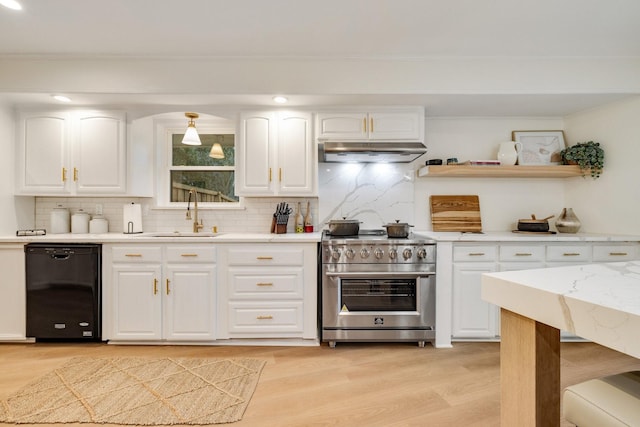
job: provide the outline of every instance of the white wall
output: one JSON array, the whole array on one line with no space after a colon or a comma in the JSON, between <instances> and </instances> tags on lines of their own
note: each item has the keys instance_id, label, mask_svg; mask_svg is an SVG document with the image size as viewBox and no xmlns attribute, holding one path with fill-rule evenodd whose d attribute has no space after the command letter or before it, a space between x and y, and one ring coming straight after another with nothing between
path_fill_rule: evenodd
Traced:
<instances>
[{"instance_id":1,"label":"white wall","mask_svg":"<svg viewBox=\"0 0 640 427\"><path fill-rule=\"evenodd\" d=\"M429 205L429 195L479 195L483 231L508 231L514 229L519 218L528 218L532 214L541 217L560 214L565 202L565 187L563 179L499 178L433 178L422 177L415 180L415 205L414 222L417 230L432 230ZM427 159L457 157L459 161L473 160L496 159L499 142L511 141L511 130L555 130L564 128L563 120L559 118L496 118L478 117L476 118L426 118L426 141L428 148ZM417 167L424 165L422 161Z\"/></svg>"},{"instance_id":2,"label":"white wall","mask_svg":"<svg viewBox=\"0 0 640 427\"><path fill-rule=\"evenodd\" d=\"M15 157L15 120L13 108L3 103L0 103L0 151L2 154L0 157L0 168L2 179L0 179L0 235L14 235L17 229L34 228L34 197L14 197L15 175L14 171Z\"/></svg>"},{"instance_id":3,"label":"white wall","mask_svg":"<svg viewBox=\"0 0 640 427\"><path fill-rule=\"evenodd\" d=\"M590 178L571 178L565 182L566 206L572 207L583 225L583 230L603 233L640 235L640 150L640 96L635 96L628 99L595 109L565 117L566 134L571 144L592 140L600 143L605 151L605 161L604 172L600 178L594 181Z\"/></svg>"}]
</instances>

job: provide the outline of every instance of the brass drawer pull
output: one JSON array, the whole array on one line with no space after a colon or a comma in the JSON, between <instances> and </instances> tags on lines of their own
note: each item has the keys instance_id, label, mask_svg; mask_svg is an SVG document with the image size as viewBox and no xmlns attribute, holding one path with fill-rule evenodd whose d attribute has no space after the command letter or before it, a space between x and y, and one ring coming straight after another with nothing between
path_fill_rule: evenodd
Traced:
<instances>
[{"instance_id":1,"label":"brass drawer pull","mask_svg":"<svg viewBox=\"0 0 640 427\"><path fill-rule=\"evenodd\" d=\"M472 256L484 256L485 254L486 253L478 252L473 252L475 253L470 253L467 255Z\"/></svg>"},{"instance_id":2,"label":"brass drawer pull","mask_svg":"<svg viewBox=\"0 0 640 427\"><path fill-rule=\"evenodd\" d=\"M142 257L142 254L133 253L131 254L125 254L126 257Z\"/></svg>"},{"instance_id":3,"label":"brass drawer pull","mask_svg":"<svg viewBox=\"0 0 640 427\"><path fill-rule=\"evenodd\" d=\"M367 130L367 121L366 117L364 118L363 119L363 130L366 134Z\"/></svg>"},{"instance_id":4,"label":"brass drawer pull","mask_svg":"<svg viewBox=\"0 0 640 427\"><path fill-rule=\"evenodd\" d=\"M272 180L272 168L269 168L268 176L269 178L269 182L273 181Z\"/></svg>"},{"instance_id":5,"label":"brass drawer pull","mask_svg":"<svg viewBox=\"0 0 640 427\"><path fill-rule=\"evenodd\" d=\"M609 255L612 256L626 256L629 254L625 252L610 252Z\"/></svg>"},{"instance_id":6,"label":"brass drawer pull","mask_svg":"<svg viewBox=\"0 0 640 427\"><path fill-rule=\"evenodd\" d=\"M563 256L578 256L582 254L579 253L563 253Z\"/></svg>"},{"instance_id":7,"label":"brass drawer pull","mask_svg":"<svg viewBox=\"0 0 640 427\"><path fill-rule=\"evenodd\" d=\"M191 253L184 253L186 254L181 254L182 257L197 257L198 255L199 254Z\"/></svg>"},{"instance_id":8,"label":"brass drawer pull","mask_svg":"<svg viewBox=\"0 0 640 427\"><path fill-rule=\"evenodd\" d=\"M78 181L78 169L74 167L73 178L74 182Z\"/></svg>"},{"instance_id":9,"label":"brass drawer pull","mask_svg":"<svg viewBox=\"0 0 640 427\"><path fill-rule=\"evenodd\" d=\"M66 182L67 178L67 169L63 167L62 170L62 181L65 182Z\"/></svg>"},{"instance_id":10,"label":"brass drawer pull","mask_svg":"<svg viewBox=\"0 0 640 427\"><path fill-rule=\"evenodd\" d=\"M530 253L515 253L515 256L532 256L532 254Z\"/></svg>"},{"instance_id":11,"label":"brass drawer pull","mask_svg":"<svg viewBox=\"0 0 640 427\"><path fill-rule=\"evenodd\" d=\"M282 182L282 168L279 168L279 182Z\"/></svg>"},{"instance_id":12,"label":"brass drawer pull","mask_svg":"<svg viewBox=\"0 0 640 427\"><path fill-rule=\"evenodd\" d=\"M272 320L273 318L273 316L269 315L260 315L262 316L257 316L257 320Z\"/></svg>"},{"instance_id":13,"label":"brass drawer pull","mask_svg":"<svg viewBox=\"0 0 640 427\"><path fill-rule=\"evenodd\" d=\"M370 133L374 133L374 123L373 118L370 118Z\"/></svg>"},{"instance_id":14,"label":"brass drawer pull","mask_svg":"<svg viewBox=\"0 0 640 427\"><path fill-rule=\"evenodd\" d=\"M263 282L261 283L257 283L256 285L261 287L272 286L273 286L273 283Z\"/></svg>"},{"instance_id":15,"label":"brass drawer pull","mask_svg":"<svg viewBox=\"0 0 640 427\"><path fill-rule=\"evenodd\" d=\"M154 279L153 284L153 294L156 295L158 291L157 284L158 286L158 280L156 279Z\"/></svg>"},{"instance_id":16,"label":"brass drawer pull","mask_svg":"<svg viewBox=\"0 0 640 427\"><path fill-rule=\"evenodd\" d=\"M257 260L271 260L274 258L271 256L259 256L258 255Z\"/></svg>"},{"instance_id":17,"label":"brass drawer pull","mask_svg":"<svg viewBox=\"0 0 640 427\"><path fill-rule=\"evenodd\" d=\"M170 280L168 279L166 279L166 294L169 295L170 293Z\"/></svg>"}]
</instances>

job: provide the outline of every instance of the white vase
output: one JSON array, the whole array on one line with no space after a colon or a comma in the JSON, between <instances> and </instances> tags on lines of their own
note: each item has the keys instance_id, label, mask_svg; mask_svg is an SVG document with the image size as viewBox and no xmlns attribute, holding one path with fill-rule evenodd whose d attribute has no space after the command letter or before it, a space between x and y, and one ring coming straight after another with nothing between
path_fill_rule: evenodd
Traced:
<instances>
[{"instance_id":1,"label":"white vase","mask_svg":"<svg viewBox=\"0 0 640 427\"><path fill-rule=\"evenodd\" d=\"M514 142L510 141L508 142L504 142L500 143L497 158L501 163L501 165L508 166L516 164L518 155L516 150Z\"/></svg>"}]
</instances>

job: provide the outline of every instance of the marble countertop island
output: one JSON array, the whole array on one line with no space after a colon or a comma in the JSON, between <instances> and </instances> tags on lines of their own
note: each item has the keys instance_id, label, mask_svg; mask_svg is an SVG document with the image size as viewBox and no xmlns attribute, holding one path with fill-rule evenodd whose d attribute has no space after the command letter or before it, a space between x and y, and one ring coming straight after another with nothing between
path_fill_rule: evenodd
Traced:
<instances>
[{"instance_id":1,"label":"marble countertop island","mask_svg":"<svg viewBox=\"0 0 640 427\"><path fill-rule=\"evenodd\" d=\"M501 337L500 360L501 390L501 425L536 426L560 426L560 329L567 330L599 344L640 359L640 341L637 334L640 329L640 260L601 264L594 264L482 274L482 299L501 307Z\"/></svg>"},{"instance_id":2,"label":"marble countertop island","mask_svg":"<svg viewBox=\"0 0 640 427\"><path fill-rule=\"evenodd\" d=\"M640 342L637 338L637 333L640 329L640 261L584 265L483 274L482 283L482 298L486 301L553 327L571 332L577 335L624 353L640 358Z\"/></svg>"}]
</instances>

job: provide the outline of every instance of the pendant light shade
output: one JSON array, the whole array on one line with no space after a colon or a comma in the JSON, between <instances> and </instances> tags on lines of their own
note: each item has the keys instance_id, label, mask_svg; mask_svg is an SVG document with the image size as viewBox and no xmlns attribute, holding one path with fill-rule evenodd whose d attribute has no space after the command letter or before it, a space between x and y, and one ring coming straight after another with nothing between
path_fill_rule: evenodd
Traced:
<instances>
[{"instance_id":1,"label":"pendant light shade","mask_svg":"<svg viewBox=\"0 0 640 427\"><path fill-rule=\"evenodd\" d=\"M212 147L209 155L211 158L218 159L224 159L225 157L222 147L220 143L214 143Z\"/></svg>"},{"instance_id":2,"label":"pendant light shade","mask_svg":"<svg viewBox=\"0 0 640 427\"><path fill-rule=\"evenodd\" d=\"M198 134L195 125L195 119L200 116L196 113L187 112L185 115L189 119L188 126L183 137L182 144L189 145L202 145Z\"/></svg>"}]
</instances>

